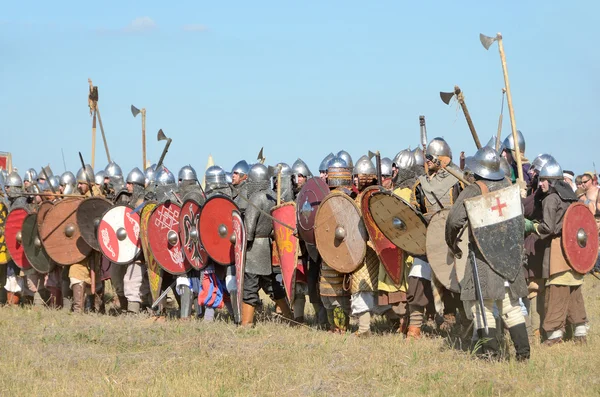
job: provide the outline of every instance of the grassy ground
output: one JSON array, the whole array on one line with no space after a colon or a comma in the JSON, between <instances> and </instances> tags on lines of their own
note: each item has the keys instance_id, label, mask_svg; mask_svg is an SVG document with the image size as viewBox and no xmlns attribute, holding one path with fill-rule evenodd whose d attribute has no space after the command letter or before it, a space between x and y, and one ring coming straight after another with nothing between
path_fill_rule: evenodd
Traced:
<instances>
[{"instance_id":1,"label":"grassy ground","mask_svg":"<svg viewBox=\"0 0 600 397\"><path fill-rule=\"evenodd\" d=\"M448 341L440 337L409 342L394 334L385 333L364 339L349 335L335 335L303 327L292 328L274 321L261 322L253 329L245 330L223 321L212 322L171 320L160 322L143 315L123 316L78 315L39 308L0 307L0 396L39 395L203 395L215 396L246 395L325 396L334 395L357 396L386 395L460 395L471 396L504 395L600 395L598 320L600 316L600 282L588 275L583 288L591 327L587 346L578 346L570 342L549 348L532 346L532 360L522 365L513 360L490 364L448 347Z\"/></svg>"}]
</instances>

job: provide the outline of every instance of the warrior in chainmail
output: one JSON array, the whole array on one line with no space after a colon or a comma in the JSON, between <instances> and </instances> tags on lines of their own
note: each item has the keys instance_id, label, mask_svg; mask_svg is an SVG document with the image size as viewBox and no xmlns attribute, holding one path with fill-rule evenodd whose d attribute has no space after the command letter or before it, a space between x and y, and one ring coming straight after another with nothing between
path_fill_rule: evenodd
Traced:
<instances>
[{"instance_id":1,"label":"warrior in chainmail","mask_svg":"<svg viewBox=\"0 0 600 397\"><path fill-rule=\"evenodd\" d=\"M231 172L232 182L231 182L233 187L232 191L231 196L233 200L240 210L240 213L244 216L247 205L247 200L243 200L249 198L246 185L248 177L249 167L248 163L244 160L240 160L239 162L234 165Z\"/></svg>"},{"instance_id":2,"label":"warrior in chainmail","mask_svg":"<svg viewBox=\"0 0 600 397\"><path fill-rule=\"evenodd\" d=\"M483 354L493 357L498 355L498 344L496 326L496 321L493 314L494 304L502 312L502 320L508 329L516 350L517 360L528 360L530 353L529 341L524 316L521 310L519 299L527 296L527 288L523 271L519 271L514 281L508 280L493 269L484 257L471 232L469 236L469 253L458 253L456 246L457 239L463 227L467 222L468 216L464 202L468 199L505 188L511 185L500 166L499 156L493 148L485 146L478 150L474 156L466 159L466 164L473 173L476 179L476 183L469 185L462 191L448 215L445 232L445 241L455 255L469 255L468 263L465 270L464 278L461 284L461 299L473 318L479 342L474 344L475 354ZM485 309L485 313L481 314L481 309L477 302L475 282L471 251L475 257L480 286ZM483 314L485 315L489 329L488 336L484 334Z\"/></svg>"},{"instance_id":3,"label":"warrior in chainmail","mask_svg":"<svg viewBox=\"0 0 600 397\"><path fill-rule=\"evenodd\" d=\"M270 296L285 318L291 318L291 312L286 300L283 286L277 279L272 267L271 241L270 236L273 230L272 221L267 215L276 203L275 193L270 189L269 175L267 167L261 164L255 164L249 170L247 186L248 197L251 204L247 207L244 221L246 229L247 243L242 312L241 326L251 326L254 321L254 311L260 300L258 293L260 289Z\"/></svg>"}]
</instances>

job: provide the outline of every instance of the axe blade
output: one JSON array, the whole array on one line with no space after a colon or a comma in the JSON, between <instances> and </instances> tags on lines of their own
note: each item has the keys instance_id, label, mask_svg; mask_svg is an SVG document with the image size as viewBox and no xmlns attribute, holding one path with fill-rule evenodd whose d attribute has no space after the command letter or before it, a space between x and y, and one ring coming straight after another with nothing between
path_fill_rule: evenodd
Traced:
<instances>
[{"instance_id":1,"label":"axe blade","mask_svg":"<svg viewBox=\"0 0 600 397\"><path fill-rule=\"evenodd\" d=\"M261 164L265 164L264 163L266 159L264 158L263 151L264 147L261 147L261 148L258 154L257 159Z\"/></svg>"},{"instance_id":2,"label":"axe blade","mask_svg":"<svg viewBox=\"0 0 600 397\"><path fill-rule=\"evenodd\" d=\"M440 92L440 97L441 99L445 104L449 105L452 98L455 94L454 92Z\"/></svg>"},{"instance_id":3,"label":"axe blade","mask_svg":"<svg viewBox=\"0 0 600 397\"><path fill-rule=\"evenodd\" d=\"M131 112L134 118L135 117L140 113L140 110L133 105L131 105Z\"/></svg>"},{"instance_id":4,"label":"axe blade","mask_svg":"<svg viewBox=\"0 0 600 397\"><path fill-rule=\"evenodd\" d=\"M164 133L162 129L159 129L157 136L157 140L159 141L166 140L168 139Z\"/></svg>"},{"instance_id":5,"label":"axe blade","mask_svg":"<svg viewBox=\"0 0 600 397\"><path fill-rule=\"evenodd\" d=\"M377 156L379 153L378 151L374 152L373 152L369 150L368 152L368 156L369 160L372 160L372 158Z\"/></svg>"},{"instance_id":6,"label":"axe blade","mask_svg":"<svg viewBox=\"0 0 600 397\"><path fill-rule=\"evenodd\" d=\"M491 45L495 42L497 38L495 37L489 37L480 33L480 40L483 46L487 51Z\"/></svg>"}]
</instances>

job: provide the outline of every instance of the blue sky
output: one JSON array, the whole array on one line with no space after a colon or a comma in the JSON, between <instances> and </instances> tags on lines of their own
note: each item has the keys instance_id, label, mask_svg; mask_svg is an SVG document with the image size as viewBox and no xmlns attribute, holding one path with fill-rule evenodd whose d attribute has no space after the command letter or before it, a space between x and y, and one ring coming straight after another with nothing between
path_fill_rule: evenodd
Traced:
<instances>
[{"instance_id":1,"label":"blue sky","mask_svg":"<svg viewBox=\"0 0 600 397\"><path fill-rule=\"evenodd\" d=\"M147 108L147 157L156 163L165 143L155 141L159 127L174 140L164 163L175 172L188 162L202 173L209 154L228 171L241 157L253 162L262 145L269 164L303 158L315 174L324 155L346 149L356 159L369 150L380 150L383 156L393 157L399 150L419 144L418 115L426 115L429 139L441 135L451 144L456 162L461 149L472 155L475 147L463 116L455 103L448 107L439 99L439 91L451 91L455 83L461 87L483 144L496 132L504 82L496 43L487 52L479 43L479 32L493 37L499 30L503 33L517 125L527 138L527 156L531 159L543 151L553 154L565 168L581 172L591 169L595 157L598 126L599 53L593 43L600 9L599 2L477 1L450 2L360 1L280 1L230 2L182 1L170 3L150 1L60 2L5 2L0 8L0 127L3 137L0 150L12 152L14 164L22 172L27 168L50 164L55 173L63 171L62 148L69 170L79 169L78 150L89 163L91 147L91 121L87 105L88 76L99 86L101 112L111 155L127 171L141 164L141 120L130 115L130 105ZM106 166L106 158L98 128L96 150L96 169ZM503 137L510 132L509 110L505 107Z\"/></svg>"}]
</instances>

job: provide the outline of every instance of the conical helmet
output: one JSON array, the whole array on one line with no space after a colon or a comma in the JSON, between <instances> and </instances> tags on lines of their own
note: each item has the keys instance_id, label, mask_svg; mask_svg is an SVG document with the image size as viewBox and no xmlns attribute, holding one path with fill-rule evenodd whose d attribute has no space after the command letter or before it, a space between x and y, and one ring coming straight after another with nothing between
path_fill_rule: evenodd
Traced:
<instances>
[{"instance_id":1,"label":"conical helmet","mask_svg":"<svg viewBox=\"0 0 600 397\"><path fill-rule=\"evenodd\" d=\"M488 180L502 180L505 176L504 172L500 167L500 158L496 151L488 146L484 146L477 151L473 157L469 157L465 160L465 164L472 173Z\"/></svg>"},{"instance_id":2,"label":"conical helmet","mask_svg":"<svg viewBox=\"0 0 600 397\"><path fill-rule=\"evenodd\" d=\"M353 174L356 175L375 175L377 172L375 167L370 159L366 155L362 155L357 161L354 167Z\"/></svg>"}]
</instances>

